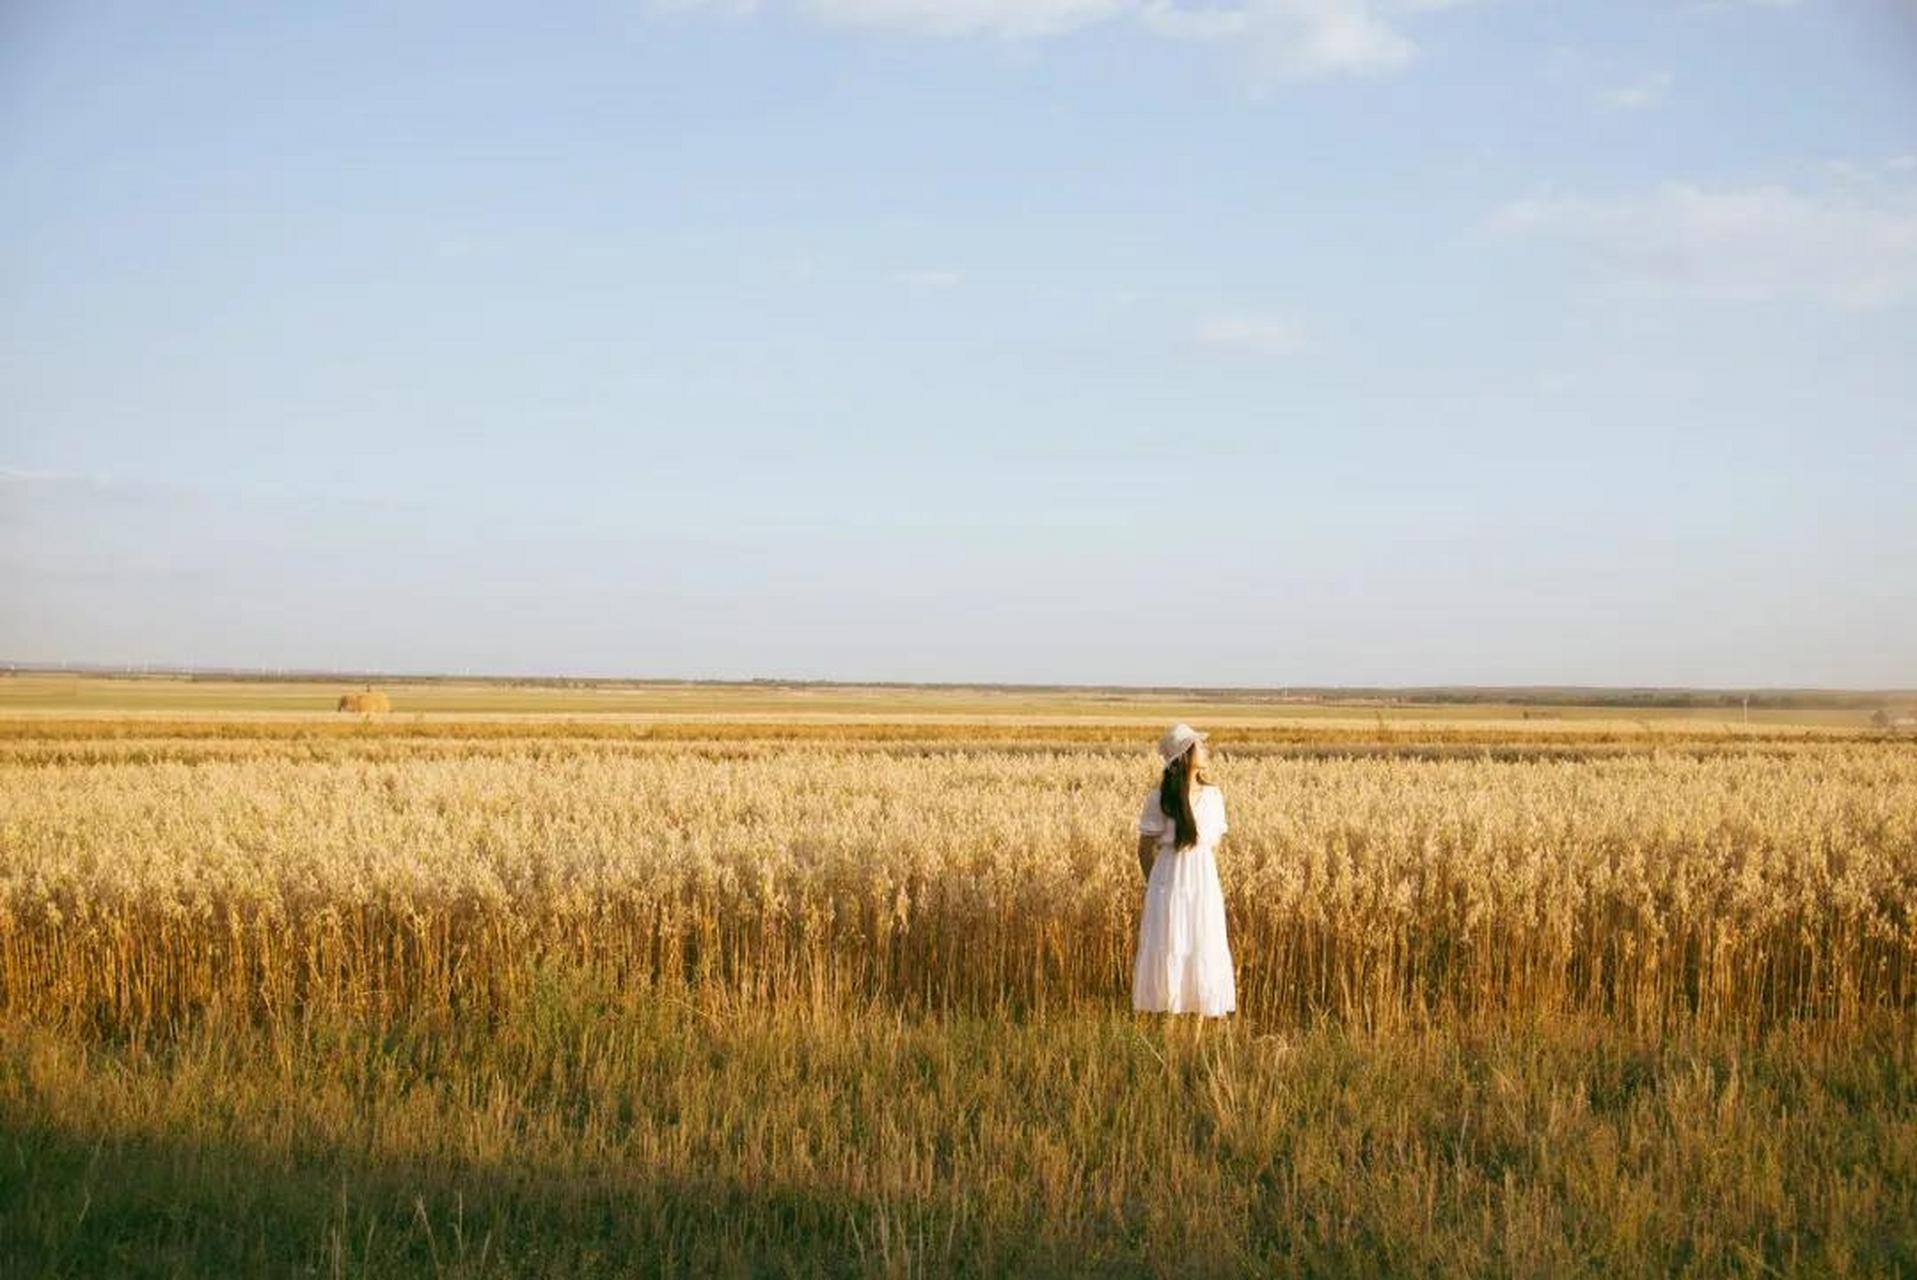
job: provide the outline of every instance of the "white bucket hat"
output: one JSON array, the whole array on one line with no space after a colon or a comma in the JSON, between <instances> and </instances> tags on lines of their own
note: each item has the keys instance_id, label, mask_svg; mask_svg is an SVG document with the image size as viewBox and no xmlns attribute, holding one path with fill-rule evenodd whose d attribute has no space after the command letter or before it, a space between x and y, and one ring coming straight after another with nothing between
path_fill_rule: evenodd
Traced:
<instances>
[{"instance_id":1,"label":"white bucket hat","mask_svg":"<svg viewBox=\"0 0 1917 1280\"><path fill-rule=\"evenodd\" d=\"M1181 722L1174 725L1162 736L1158 745L1159 754L1168 765L1182 755L1196 742L1204 741L1209 735L1195 730L1185 723Z\"/></svg>"}]
</instances>

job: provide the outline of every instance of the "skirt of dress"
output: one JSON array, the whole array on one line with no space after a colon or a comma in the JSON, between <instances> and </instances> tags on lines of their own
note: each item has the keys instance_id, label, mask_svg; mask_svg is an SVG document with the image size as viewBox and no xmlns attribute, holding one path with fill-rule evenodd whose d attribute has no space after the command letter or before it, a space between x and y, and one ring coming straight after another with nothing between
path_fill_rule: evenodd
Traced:
<instances>
[{"instance_id":1,"label":"skirt of dress","mask_svg":"<svg viewBox=\"0 0 1917 1280\"><path fill-rule=\"evenodd\" d=\"M1134 966L1133 1003L1135 1010L1221 1016L1236 1010L1233 962L1226 935L1224 903L1213 850L1201 844L1181 852L1159 851L1151 870L1142 911Z\"/></svg>"}]
</instances>

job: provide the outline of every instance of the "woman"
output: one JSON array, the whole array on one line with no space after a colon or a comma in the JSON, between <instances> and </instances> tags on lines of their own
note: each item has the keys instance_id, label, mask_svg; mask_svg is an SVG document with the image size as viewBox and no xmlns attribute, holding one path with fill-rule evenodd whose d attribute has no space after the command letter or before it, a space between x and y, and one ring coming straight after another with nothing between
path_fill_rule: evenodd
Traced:
<instances>
[{"instance_id":1,"label":"woman","mask_svg":"<svg viewBox=\"0 0 1917 1280\"><path fill-rule=\"evenodd\" d=\"M1210 780L1205 736L1180 722L1165 733L1158 747L1165 764L1159 784L1148 794L1137 823L1139 860L1147 882L1134 967L1133 1003L1136 1010L1221 1016L1235 1011L1235 977L1227 940L1223 897L1213 851L1227 828L1222 792Z\"/></svg>"}]
</instances>

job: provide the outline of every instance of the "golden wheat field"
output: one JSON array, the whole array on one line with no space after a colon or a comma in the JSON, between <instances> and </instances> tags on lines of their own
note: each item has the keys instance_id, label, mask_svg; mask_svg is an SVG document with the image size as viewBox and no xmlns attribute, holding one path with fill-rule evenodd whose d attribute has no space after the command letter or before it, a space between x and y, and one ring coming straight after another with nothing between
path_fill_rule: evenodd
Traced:
<instances>
[{"instance_id":1,"label":"golden wheat field","mask_svg":"<svg viewBox=\"0 0 1917 1280\"><path fill-rule=\"evenodd\" d=\"M1220 853L1241 1010L1222 1025L1132 1015L1127 994L1141 886L1130 823L1154 776L1152 707L976 718L858 710L837 719L284 718L22 713L0 723L0 1111L11 1145L0 1180L0 1262L54 1271L530 1274L1092 1272L1812 1273L1917 1271L1917 749L1831 728L1569 720L1536 733L1508 720L1225 719L1214 738L1232 826Z\"/></svg>"}]
</instances>

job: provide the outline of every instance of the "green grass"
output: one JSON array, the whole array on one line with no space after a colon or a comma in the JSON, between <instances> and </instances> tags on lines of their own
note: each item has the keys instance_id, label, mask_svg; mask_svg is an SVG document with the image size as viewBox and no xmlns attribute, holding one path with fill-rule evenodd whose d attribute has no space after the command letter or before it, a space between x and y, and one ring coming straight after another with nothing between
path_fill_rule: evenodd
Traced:
<instances>
[{"instance_id":1,"label":"green grass","mask_svg":"<svg viewBox=\"0 0 1917 1280\"><path fill-rule=\"evenodd\" d=\"M1757 1040L1637 1040L1600 1025L1476 1027L1368 1039L1329 1026L1284 1036L1241 1025L1166 1025L1113 1011L1064 1011L1043 1017L903 1017L882 1009L764 1010L603 989L582 973L545 973L524 1005L492 1023L188 1024L134 1042L51 1027L0 1026L0 1273L257 1275L974 1274L1884 1274L1917 1273L1917 1078L1905 1025L1833 1039L1807 1027Z\"/></svg>"}]
</instances>

